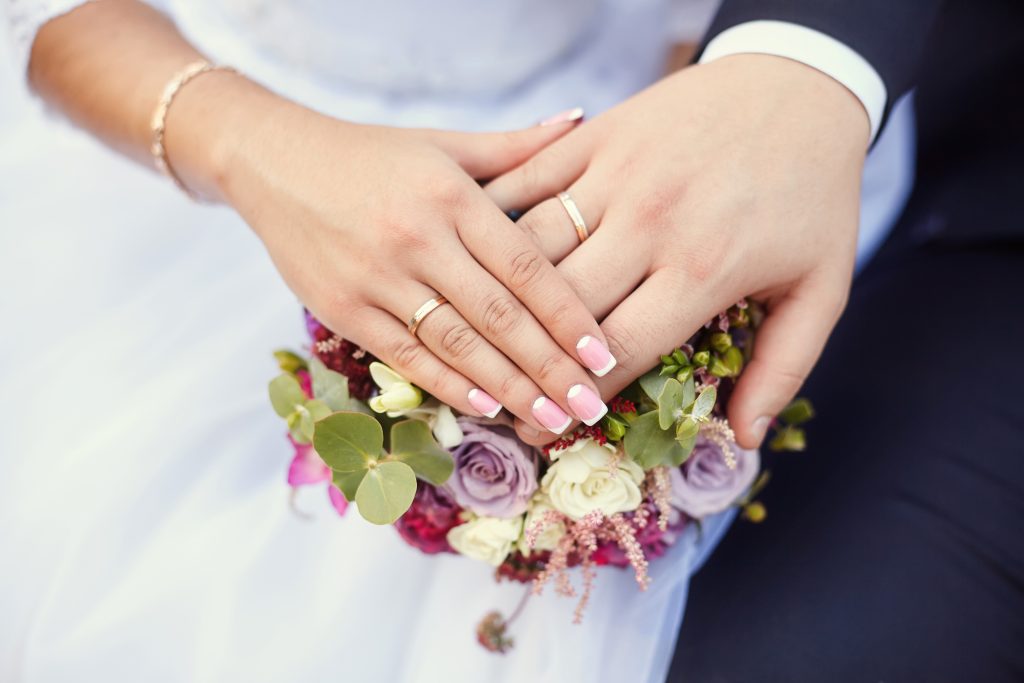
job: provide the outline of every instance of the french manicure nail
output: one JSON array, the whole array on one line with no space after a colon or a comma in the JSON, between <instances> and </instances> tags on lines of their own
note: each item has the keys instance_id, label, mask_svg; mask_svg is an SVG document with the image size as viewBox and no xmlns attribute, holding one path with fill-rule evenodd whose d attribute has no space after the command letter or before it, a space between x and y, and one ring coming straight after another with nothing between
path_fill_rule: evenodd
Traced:
<instances>
[{"instance_id":1,"label":"french manicure nail","mask_svg":"<svg viewBox=\"0 0 1024 683\"><path fill-rule=\"evenodd\" d=\"M468 400L472 407L483 415L489 418L493 418L502 410L502 405L487 393L477 388L473 388L468 393Z\"/></svg>"},{"instance_id":2,"label":"french manicure nail","mask_svg":"<svg viewBox=\"0 0 1024 683\"><path fill-rule=\"evenodd\" d=\"M580 107L576 107L556 114L541 121L538 126L549 126L563 123L576 122L580 121L584 116L584 110Z\"/></svg>"},{"instance_id":3,"label":"french manicure nail","mask_svg":"<svg viewBox=\"0 0 1024 683\"><path fill-rule=\"evenodd\" d=\"M765 437L767 430L771 423L772 418L768 416L763 416L756 419L752 424L752 428L759 441L763 441Z\"/></svg>"},{"instance_id":4,"label":"french manicure nail","mask_svg":"<svg viewBox=\"0 0 1024 683\"><path fill-rule=\"evenodd\" d=\"M617 361L605 346L597 339L589 335L581 338L576 346L580 358L586 367L592 371L595 376L602 377L612 370L615 366Z\"/></svg>"},{"instance_id":5,"label":"french manicure nail","mask_svg":"<svg viewBox=\"0 0 1024 683\"><path fill-rule=\"evenodd\" d=\"M534 402L532 408L532 413L539 423L554 434L562 434L572 422L572 418L567 415L555 402L544 396L540 396Z\"/></svg>"},{"instance_id":6,"label":"french manicure nail","mask_svg":"<svg viewBox=\"0 0 1024 683\"><path fill-rule=\"evenodd\" d=\"M590 388L582 384L575 384L568 390L567 399L570 406L576 414L586 425L591 426L598 422L608 411L607 406Z\"/></svg>"}]
</instances>

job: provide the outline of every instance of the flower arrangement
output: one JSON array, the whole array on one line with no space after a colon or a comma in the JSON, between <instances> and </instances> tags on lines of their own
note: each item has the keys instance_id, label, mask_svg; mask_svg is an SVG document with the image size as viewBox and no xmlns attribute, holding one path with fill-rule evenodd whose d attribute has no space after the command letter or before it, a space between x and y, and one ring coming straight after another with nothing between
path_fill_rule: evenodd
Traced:
<instances>
[{"instance_id":1,"label":"flower arrangement","mask_svg":"<svg viewBox=\"0 0 1024 683\"><path fill-rule=\"evenodd\" d=\"M631 568L641 590L648 588L648 563L666 552L686 525L736 505L751 522L764 519L765 509L755 498L768 479L760 470L759 452L739 448L721 408L750 354L761 311L743 300L708 323L683 346L662 357L660 363L609 402L609 411L597 425L580 427L540 450L519 441L508 419L460 415L358 347L332 333L307 312L306 321L312 344L307 358L286 350L274 353L282 372L269 385L271 405L287 424L294 455L287 473L289 486L326 485L330 503L340 515L354 501L361 516L374 524L393 525L408 544L427 554L455 553L492 565L497 578L527 583L536 595L549 583L559 595L578 597L575 619L580 620L592 592L597 566ZM774 420L773 450L803 450L802 424L814 415L809 403L799 398ZM511 620L493 611L478 625L478 641L492 651L505 651L513 643L506 633ZM579 567L583 590L575 589L568 570Z\"/></svg>"}]
</instances>

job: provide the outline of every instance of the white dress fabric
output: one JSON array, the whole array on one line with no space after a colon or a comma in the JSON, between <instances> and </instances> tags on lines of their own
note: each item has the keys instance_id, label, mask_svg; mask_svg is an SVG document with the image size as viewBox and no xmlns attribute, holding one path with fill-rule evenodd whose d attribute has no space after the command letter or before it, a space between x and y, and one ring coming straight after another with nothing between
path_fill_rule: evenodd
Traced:
<instances>
[{"instance_id":1,"label":"white dress fabric","mask_svg":"<svg viewBox=\"0 0 1024 683\"><path fill-rule=\"evenodd\" d=\"M0 680L40 682L386 681L390 682L663 681L685 604L688 578L730 524L731 513L709 520L701 537L691 528L669 555L652 563L653 587L639 594L629 571L602 570L582 626L570 624L574 602L548 594L531 602L514 626L515 649L503 656L486 653L474 640L474 624L491 607L511 612L524 590L518 584L496 583L487 565L457 556L427 557L403 543L393 530L371 526L353 513L339 520L321 493L307 492L300 504L315 516L304 520L289 510L285 473L292 452L266 398L266 382L275 372L270 349L304 344L300 306L280 281L260 244L230 209L192 205L166 180L140 169L41 111L22 91L28 47L37 25L77 3L7 0L15 58L0 84L0 416ZM341 118L392 124L474 129L520 127L577 104L594 115L658 78L672 27L706 24L709 2L671 6L663 0L549 0L393 2L177 0L167 9L199 48L295 99ZM903 105L871 156L865 178L861 254L866 259L888 229L910 189L913 134L909 105Z\"/></svg>"}]
</instances>

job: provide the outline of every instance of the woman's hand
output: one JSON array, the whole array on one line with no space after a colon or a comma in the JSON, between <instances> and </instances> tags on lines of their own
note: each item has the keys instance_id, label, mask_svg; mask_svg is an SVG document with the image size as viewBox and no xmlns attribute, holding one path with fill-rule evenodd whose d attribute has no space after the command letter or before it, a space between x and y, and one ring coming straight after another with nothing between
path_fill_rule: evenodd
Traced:
<instances>
[{"instance_id":1,"label":"woman's hand","mask_svg":"<svg viewBox=\"0 0 1024 683\"><path fill-rule=\"evenodd\" d=\"M347 124L286 102L232 75L216 73L203 76L181 95L170 115L189 116L190 103L206 101L201 88L238 88L248 110L261 112L259 117L239 117L209 155L218 170L213 181L193 180L231 204L260 236L288 285L319 319L337 333L360 344L410 380L465 414L495 414L500 402L535 428L559 433L574 419L598 419L604 411L591 378L577 360L576 343L584 336L604 340L597 322L548 260L486 195L474 178L490 178L516 166L574 126L579 115L514 133L468 134ZM415 337L405 327L415 310L438 293L450 301L425 316ZM189 153L169 135L168 150L172 162ZM594 398L588 404L568 398L574 396L582 392ZM176 130L173 117L167 131Z\"/></svg>"},{"instance_id":2,"label":"woman's hand","mask_svg":"<svg viewBox=\"0 0 1024 683\"><path fill-rule=\"evenodd\" d=\"M517 222L553 262L599 320L619 365L598 384L607 398L657 363L658 356L680 345L702 324L746 295L765 302L769 310L752 357L729 404L729 417L741 446L754 448L762 439L771 418L793 398L815 361L846 302L855 254L860 178L869 132L867 115L853 95L832 78L799 63L769 56L743 54L681 71L575 130L485 188L501 208L535 207ZM551 196L567 188L581 210L592 236L581 245L562 204ZM548 438L520 424L520 435L535 444Z\"/></svg>"}]
</instances>

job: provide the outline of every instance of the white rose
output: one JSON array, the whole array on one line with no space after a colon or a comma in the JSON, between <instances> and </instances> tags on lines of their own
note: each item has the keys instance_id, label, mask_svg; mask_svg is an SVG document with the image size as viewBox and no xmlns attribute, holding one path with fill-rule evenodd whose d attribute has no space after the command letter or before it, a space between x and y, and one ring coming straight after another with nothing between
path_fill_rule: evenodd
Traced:
<instances>
[{"instance_id":1,"label":"white rose","mask_svg":"<svg viewBox=\"0 0 1024 683\"><path fill-rule=\"evenodd\" d=\"M574 519L580 519L590 512L599 509L606 515L635 510L641 503L640 485L644 479L644 471L634 462L623 454L619 458L616 466L611 465L616 456L614 445L609 444L601 445L590 439L580 439L565 449L552 451L550 455L555 461L542 478L542 489L548 496L554 508Z\"/></svg>"},{"instance_id":2,"label":"white rose","mask_svg":"<svg viewBox=\"0 0 1024 683\"><path fill-rule=\"evenodd\" d=\"M527 510L523 527L523 534L518 543L518 549L524 555L528 555L534 552L553 550L566 531L565 526L561 521L554 523L548 523L541 532L537 535L532 548L527 544L526 537L527 532L537 523L543 519L548 511L555 511L548 497L541 493L537 493L531 500Z\"/></svg>"},{"instance_id":3,"label":"white rose","mask_svg":"<svg viewBox=\"0 0 1024 683\"><path fill-rule=\"evenodd\" d=\"M447 533L447 541L456 551L468 557L484 561L496 567L504 561L521 534L523 518L519 516L511 519L505 519L493 517L479 517L460 525L454 527Z\"/></svg>"}]
</instances>

